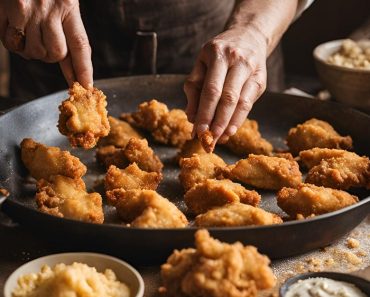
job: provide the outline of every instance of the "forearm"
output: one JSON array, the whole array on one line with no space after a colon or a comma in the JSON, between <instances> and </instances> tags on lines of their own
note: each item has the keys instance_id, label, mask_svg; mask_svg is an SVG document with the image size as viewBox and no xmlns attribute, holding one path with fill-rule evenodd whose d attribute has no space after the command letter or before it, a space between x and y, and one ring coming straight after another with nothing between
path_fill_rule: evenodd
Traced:
<instances>
[{"instance_id":1,"label":"forearm","mask_svg":"<svg viewBox=\"0 0 370 297\"><path fill-rule=\"evenodd\" d=\"M237 2L233 13L227 25L226 29L233 30L233 29L240 30L244 28L250 28L259 32L264 37L267 47L267 55L271 53L294 18L296 13L298 0L237 0Z\"/></svg>"}]
</instances>

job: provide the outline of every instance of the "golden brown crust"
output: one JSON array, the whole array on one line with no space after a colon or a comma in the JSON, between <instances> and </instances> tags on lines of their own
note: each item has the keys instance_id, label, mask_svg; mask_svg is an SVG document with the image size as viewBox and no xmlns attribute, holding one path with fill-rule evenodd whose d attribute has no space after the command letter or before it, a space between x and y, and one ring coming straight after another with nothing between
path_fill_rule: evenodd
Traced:
<instances>
[{"instance_id":1,"label":"golden brown crust","mask_svg":"<svg viewBox=\"0 0 370 297\"><path fill-rule=\"evenodd\" d=\"M262 137L258 129L258 123L254 120L246 119L242 125L233 136L230 137L226 144L229 149L236 154L242 156L246 156L249 154L257 154L270 155L273 150L272 144Z\"/></svg>"},{"instance_id":2,"label":"golden brown crust","mask_svg":"<svg viewBox=\"0 0 370 297\"><path fill-rule=\"evenodd\" d=\"M76 157L72 155L67 151L62 151L59 147L46 146L31 139L27 138L21 142L21 157L24 164L29 171L31 176L38 180L42 178L47 180L54 175L61 175L72 178L81 178L86 173L87 169L85 165Z\"/></svg>"},{"instance_id":3,"label":"golden brown crust","mask_svg":"<svg viewBox=\"0 0 370 297\"><path fill-rule=\"evenodd\" d=\"M302 162L305 166L306 168L310 169L315 166L319 164L321 160L326 159L342 157L349 158L353 160L353 161L357 161L355 160L361 157L356 154L355 153L344 150L337 149L319 148L315 148L311 149L302 151L299 153L299 157Z\"/></svg>"},{"instance_id":4,"label":"golden brown crust","mask_svg":"<svg viewBox=\"0 0 370 297\"><path fill-rule=\"evenodd\" d=\"M212 153L214 149L215 146L214 139L212 132L210 130L206 130L200 134L199 139L201 143L202 146L207 153Z\"/></svg>"},{"instance_id":5,"label":"golden brown crust","mask_svg":"<svg viewBox=\"0 0 370 297\"><path fill-rule=\"evenodd\" d=\"M297 189L289 188L283 188L278 192L277 197L278 206L280 207L288 214L292 217L296 217L299 215L305 217L327 213L340 209L358 202L358 198L346 192L329 188L320 187L310 184L301 184Z\"/></svg>"},{"instance_id":6,"label":"golden brown crust","mask_svg":"<svg viewBox=\"0 0 370 297\"><path fill-rule=\"evenodd\" d=\"M259 254L256 248L252 246L244 246L239 242L232 244L223 243L209 236L208 230L200 230L195 233L195 243L196 249L189 248L180 251L176 250L173 253L161 267L161 275L163 283L162 291L168 296L185 297L195 296L204 297L257 297L257 289L265 289L273 287L277 282L269 266L270 261L266 256Z\"/></svg>"},{"instance_id":7,"label":"golden brown crust","mask_svg":"<svg viewBox=\"0 0 370 297\"><path fill-rule=\"evenodd\" d=\"M173 146L180 147L188 140L191 139L191 134L193 126L187 119L187 117L183 110L177 109L168 110L167 106L163 103L161 103L154 99L150 100L152 101L141 103L138 108L138 111L131 114L125 114L121 115L121 118L136 126L144 129L150 131L153 137L157 142Z\"/></svg>"},{"instance_id":8,"label":"golden brown crust","mask_svg":"<svg viewBox=\"0 0 370 297\"><path fill-rule=\"evenodd\" d=\"M197 184L202 182L208 179L216 178L216 173L215 168L221 167L221 168L226 166L226 163L216 154L211 153L209 154L205 154L199 155L195 154L189 158L183 158L180 162L181 172L180 170L179 179L186 192L188 190Z\"/></svg>"},{"instance_id":9,"label":"golden brown crust","mask_svg":"<svg viewBox=\"0 0 370 297\"><path fill-rule=\"evenodd\" d=\"M344 137L338 134L330 124L324 121L313 118L301 124L299 124L295 127L290 129L287 138L287 144L291 151L293 155L297 155L301 151L310 149L316 147L325 148L348 149L352 149L352 139L349 135Z\"/></svg>"},{"instance_id":10,"label":"golden brown crust","mask_svg":"<svg viewBox=\"0 0 370 297\"><path fill-rule=\"evenodd\" d=\"M62 102L62 103L59 107L60 113L58 126L60 133L67 136L72 146L80 146L86 149L94 147L99 139L100 138L108 135L110 127L107 115L106 104L107 106L106 97L102 92L96 88L88 89L83 88L79 83L75 82L69 90L70 97Z\"/></svg>"},{"instance_id":11,"label":"golden brown crust","mask_svg":"<svg viewBox=\"0 0 370 297\"><path fill-rule=\"evenodd\" d=\"M102 224L104 220L104 215L102 205L102 199L99 193L87 193L84 182L80 179L72 179L61 175L51 176L49 181L42 179L37 183L36 203L41 211L58 217L67 218L88 222Z\"/></svg>"},{"instance_id":12,"label":"golden brown crust","mask_svg":"<svg viewBox=\"0 0 370 297\"><path fill-rule=\"evenodd\" d=\"M141 139L142 137L129 123L120 120L111 116L108 116L110 126L110 130L109 135L105 137L100 139L98 145L103 146L114 145L115 147L124 148L127 144L131 138L137 138Z\"/></svg>"},{"instance_id":13,"label":"golden brown crust","mask_svg":"<svg viewBox=\"0 0 370 297\"><path fill-rule=\"evenodd\" d=\"M113 146L104 146L97 149L96 156L97 160L108 168L110 165L114 165L120 168L124 168L130 164L135 162L142 170L149 172L161 172L163 165L159 158L151 148L150 148L146 139L131 138L125 148L117 148Z\"/></svg>"},{"instance_id":14,"label":"golden brown crust","mask_svg":"<svg viewBox=\"0 0 370 297\"><path fill-rule=\"evenodd\" d=\"M284 158L250 154L248 158L239 161L229 169L229 175L226 171L226 176L229 176L232 180L236 180L249 185L253 186L257 188L273 190L278 190L284 187L297 187L302 181L302 175L299 169L299 164L295 161Z\"/></svg>"},{"instance_id":15,"label":"golden brown crust","mask_svg":"<svg viewBox=\"0 0 370 297\"><path fill-rule=\"evenodd\" d=\"M261 225L265 225L278 224L283 223L282 219L277 215L266 211L260 208L245 204L239 203L231 203L233 204L228 204L221 207L212 209L203 214L198 215L195 220L195 225L202 227L227 227L240 226Z\"/></svg>"},{"instance_id":16,"label":"golden brown crust","mask_svg":"<svg viewBox=\"0 0 370 297\"><path fill-rule=\"evenodd\" d=\"M355 187L368 187L370 180L370 160L366 157L361 157L355 154L348 154L343 157L324 159L317 165L311 168L308 173L305 181L316 185L345 190Z\"/></svg>"},{"instance_id":17,"label":"golden brown crust","mask_svg":"<svg viewBox=\"0 0 370 297\"><path fill-rule=\"evenodd\" d=\"M132 227L149 228L182 228L187 226L188 222L184 214L172 203L167 199L161 196L157 192L150 190L130 190L126 191L122 189L117 189L107 192L107 198L114 204L121 219Z\"/></svg>"},{"instance_id":18,"label":"golden brown crust","mask_svg":"<svg viewBox=\"0 0 370 297\"><path fill-rule=\"evenodd\" d=\"M207 153L204 149L199 139L195 138L194 139L188 140L187 140L181 148L180 152L177 155L177 161L180 162L182 158L188 158L192 157L193 154L199 154L197 155L207 154Z\"/></svg>"},{"instance_id":19,"label":"golden brown crust","mask_svg":"<svg viewBox=\"0 0 370 297\"><path fill-rule=\"evenodd\" d=\"M112 190L118 188L122 188L125 190L137 189L141 189L156 190L159 184L162 179L162 174L155 172L147 172L142 170L138 167L136 163L133 163L124 169L120 169L113 165L110 166L107 172L105 179L105 190Z\"/></svg>"},{"instance_id":20,"label":"golden brown crust","mask_svg":"<svg viewBox=\"0 0 370 297\"><path fill-rule=\"evenodd\" d=\"M219 207L231 203L239 202L255 206L259 204L261 197L256 191L247 190L242 186L229 180L217 180L209 179L196 185L187 192L184 197L185 202L190 212L197 215L205 212L215 207Z\"/></svg>"}]
</instances>

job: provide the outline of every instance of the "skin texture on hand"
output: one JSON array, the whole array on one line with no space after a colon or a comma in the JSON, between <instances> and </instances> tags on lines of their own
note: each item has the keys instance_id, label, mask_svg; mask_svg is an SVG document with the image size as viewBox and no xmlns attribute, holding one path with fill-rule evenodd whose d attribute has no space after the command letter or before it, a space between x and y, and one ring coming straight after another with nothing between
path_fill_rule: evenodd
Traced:
<instances>
[{"instance_id":1,"label":"skin texture on hand","mask_svg":"<svg viewBox=\"0 0 370 297\"><path fill-rule=\"evenodd\" d=\"M62 71L70 87L73 81L77 81L86 88L92 86L93 82L93 71L91 59L91 50L86 32L81 18L78 0L2 0L0 3L0 39L6 48L11 51L15 52L27 59L35 59L50 63L54 63L59 62ZM24 34L24 40L15 47L14 39L21 37L16 32Z\"/></svg>"},{"instance_id":2,"label":"skin texture on hand","mask_svg":"<svg viewBox=\"0 0 370 297\"><path fill-rule=\"evenodd\" d=\"M194 123L193 135L198 134L198 136L208 129L212 132L215 144L218 140L225 143L229 136L233 135L243 122L250 111L254 103L266 89L266 60L293 19L297 8L297 0L288 1L258 0L245 0L238 3L225 31L206 43L201 50L192 71L183 86L188 99L187 114L190 121Z\"/></svg>"}]
</instances>

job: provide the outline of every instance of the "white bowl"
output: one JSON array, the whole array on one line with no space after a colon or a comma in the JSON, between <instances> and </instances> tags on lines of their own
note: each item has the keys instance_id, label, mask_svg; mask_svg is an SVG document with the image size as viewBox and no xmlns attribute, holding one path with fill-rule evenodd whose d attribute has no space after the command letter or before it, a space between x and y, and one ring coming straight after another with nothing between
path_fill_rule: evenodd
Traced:
<instances>
[{"instance_id":1,"label":"white bowl","mask_svg":"<svg viewBox=\"0 0 370 297\"><path fill-rule=\"evenodd\" d=\"M77 262L83 263L96 268L98 272L102 272L106 269L112 269L116 275L118 280L128 285L131 291L130 297L142 297L144 293L144 283L140 274L131 266L122 260L106 255L94 253L61 253L42 257L29 262L21 266L10 275L5 283L4 290L4 297L11 297L13 291L17 285L18 278L22 275L33 273L38 273L43 265L47 265L53 268L56 264L63 263L67 265Z\"/></svg>"}]
</instances>

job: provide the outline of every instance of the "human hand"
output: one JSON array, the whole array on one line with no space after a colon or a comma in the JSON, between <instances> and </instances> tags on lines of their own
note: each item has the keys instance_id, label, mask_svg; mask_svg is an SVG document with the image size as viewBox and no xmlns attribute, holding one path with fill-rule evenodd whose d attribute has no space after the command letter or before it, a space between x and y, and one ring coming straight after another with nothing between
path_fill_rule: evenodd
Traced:
<instances>
[{"instance_id":1,"label":"human hand","mask_svg":"<svg viewBox=\"0 0 370 297\"><path fill-rule=\"evenodd\" d=\"M6 48L11 51L19 54L27 59L35 59L50 63L54 63L59 62L63 73L69 85L74 81L78 81L86 88L93 84L93 72L91 58L91 50L86 32L81 18L78 0L0 0L0 39Z\"/></svg>"},{"instance_id":2,"label":"human hand","mask_svg":"<svg viewBox=\"0 0 370 297\"><path fill-rule=\"evenodd\" d=\"M232 28L215 37L204 45L199 55L192 71L184 84L184 88L188 101L186 112L190 121L194 123L194 133L200 134L209 128L213 135L215 144L219 140L223 142L227 141L228 137L233 135L243 122L250 111L254 103L266 89L266 75L267 41L261 32L254 25L247 28Z\"/></svg>"}]
</instances>

